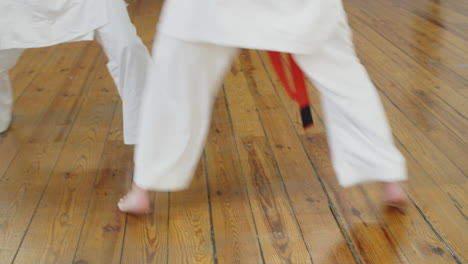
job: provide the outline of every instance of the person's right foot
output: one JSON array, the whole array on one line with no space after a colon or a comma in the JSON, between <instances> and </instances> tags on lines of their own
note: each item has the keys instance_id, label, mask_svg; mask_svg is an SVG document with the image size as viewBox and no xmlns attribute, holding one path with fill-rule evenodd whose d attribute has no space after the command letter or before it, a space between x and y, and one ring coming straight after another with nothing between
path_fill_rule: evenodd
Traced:
<instances>
[{"instance_id":1,"label":"person's right foot","mask_svg":"<svg viewBox=\"0 0 468 264\"><path fill-rule=\"evenodd\" d=\"M137 186L133 183L131 190L122 198L119 200L118 207L121 212L138 215L145 214L149 212L150 206L149 196L149 192Z\"/></svg>"},{"instance_id":2,"label":"person's right foot","mask_svg":"<svg viewBox=\"0 0 468 264\"><path fill-rule=\"evenodd\" d=\"M399 182L386 182L383 187L384 197L384 203L388 206L398 208L402 208L407 204L409 200L407 195Z\"/></svg>"}]
</instances>

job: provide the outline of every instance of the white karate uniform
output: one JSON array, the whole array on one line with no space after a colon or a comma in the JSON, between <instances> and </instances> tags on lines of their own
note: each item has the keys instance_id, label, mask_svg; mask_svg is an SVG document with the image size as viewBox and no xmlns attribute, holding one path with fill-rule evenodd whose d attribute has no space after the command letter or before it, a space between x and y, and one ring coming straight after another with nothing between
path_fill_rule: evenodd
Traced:
<instances>
[{"instance_id":1,"label":"white karate uniform","mask_svg":"<svg viewBox=\"0 0 468 264\"><path fill-rule=\"evenodd\" d=\"M22 49L13 49L4 51L0 50L0 134L9 128L12 116L12 106L13 102L11 85L8 74L8 70L13 67L16 63L22 52Z\"/></svg>"},{"instance_id":2,"label":"white karate uniform","mask_svg":"<svg viewBox=\"0 0 468 264\"><path fill-rule=\"evenodd\" d=\"M141 93L147 84L147 72L152 63L149 52L137 35L135 28L131 22L126 7L126 3L122 0L5 0L0 5L0 133L8 127L11 117L12 100L10 83L8 79L8 71L13 67L25 48L43 47L71 41L93 40L95 38L102 46L109 60L107 66L120 94L123 104L124 142L128 144L136 144L137 127ZM13 26L9 27L5 23L9 23Z\"/></svg>"},{"instance_id":3,"label":"white karate uniform","mask_svg":"<svg viewBox=\"0 0 468 264\"><path fill-rule=\"evenodd\" d=\"M166 0L159 26L159 34L153 48L155 62L154 85L145 92L140 119L139 138L143 143L136 146L134 182L144 189L163 191L174 191L186 188L190 183L195 169L201 155L209 128L213 103L217 90L221 86L225 72L229 69L238 47L264 49L293 53L294 58L305 73L319 89L323 107L334 168L341 185L346 186L372 181L398 181L407 179L404 158L394 145L391 131L376 90L355 54L345 13L340 0L197 0Z\"/></svg>"}]
</instances>

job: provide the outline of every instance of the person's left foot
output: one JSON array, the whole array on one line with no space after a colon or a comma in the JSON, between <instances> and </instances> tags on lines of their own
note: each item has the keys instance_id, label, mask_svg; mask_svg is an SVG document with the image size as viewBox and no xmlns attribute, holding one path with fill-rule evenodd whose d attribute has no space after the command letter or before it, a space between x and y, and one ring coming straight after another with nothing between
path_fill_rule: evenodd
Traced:
<instances>
[{"instance_id":1,"label":"person's left foot","mask_svg":"<svg viewBox=\"0 0 468 264\"><path fill-rule=\"evenodd\" d=\"M134 182L131 189L127 194L127 195L120 199L119 204L118 202L118 207L121 212L138 215L145 214L149 212L150 207L149 192L146 190L138 187Z\"/></svg>"},{"instance_id":2,"label":"person's left foot","mask_svg":"<svg viewBox=\"0 0 468 264\"><path fill-rule=\"evenodd\" d=\"M404 208L406 204L407 204L409 200L407 195L399 182L386 182L383 187L384 197L384 202L387 206L391 207L400 208Z\"/></svg>"}]
</instances>

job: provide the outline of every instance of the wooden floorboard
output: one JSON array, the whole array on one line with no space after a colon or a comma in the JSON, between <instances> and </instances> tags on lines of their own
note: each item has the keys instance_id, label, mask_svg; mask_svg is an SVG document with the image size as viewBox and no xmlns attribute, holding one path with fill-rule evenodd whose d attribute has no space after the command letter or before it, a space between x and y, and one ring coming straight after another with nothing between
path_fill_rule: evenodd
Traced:
<instances>
[{"instance_id":1,"label":"wooden floorboard","mask_svg":"<svg viewBox=\"0 0 468 264\"><path fill-rule=\"evenodd\" d=\"M261 252L253 215L249 200L249 194L246 188L246 183L241 168L241 163L227 109L225 94L221 92L215 103L213 118L214 121L209 134L210 139L207 143L205 161L207 168L207 173L211 205L214 237L217 259L218 263L262 263L262 252ZM232 80L234 83L234 77L229 76Z\"/></svg>"},{"instance_id":2,"label":"wooden floorboard","mask_svg":"<svg viewBox=\"0 0 468 264\"><path fill-rule=\"evenodd\" d=\"M335 245L346 242L334 220L335 217L329 207L327 197L322 189L315 172L309 161L307 156L283 106L273 87L272 79L262 66L261 58L257 52L244 51L241 56L242 70L248 80L250 91L255 102L259 118L263 127L272 153L288 198L312 259L319 262L329 261L334 262L340 262L344 259L351 259L351 253L347 247L336 250ZM327 239L326 243L322 241L326 233ZM297 106L295 106L295 115L297 115Z\"/></svg>"},{"instance_id":3,"label":"wooden floorboard","mask_svg":"<svg viewBox=\"0 0 468 264\"><path fill-rule=\"evenodd\" d=\"M131 185L133 171L133 146L123 145L121 101L105 65L107 60L98 44L89 42L70 43L25 51L10 75L14 89L14 118L10 130L0 136L0 264L21 263L142 263L326 263L468 263L468 179L468 33L468 2L456 0L350 0L344 2L358 55L376 86L392 127L396 145L407 159L409 179L404 185L411 202L405 210L386 209L381 203L381 189L377 183L345 189L340 187L333 171L326 139L327 132L318 91L310 81L308 85L315 127L303 130L297 104L290 99L282 87L264 51L242 50L234 62L216 98L209 136L193 182L187 190L173 193L152 193L151 199L152 212L145 216L128 216L119 212L115 204ZM145 45L151 49L163 0L130 0L128 10Z\"/></svg>"},{"instance_id":4,"label":"wooden floorboard","mask_svg":"<svg viewBox=\"0 0 468 264\"><path fill-rule=\"evenodd\" d=\"M119 199L119 195L126 190L124 183L127 182L129 187L132 173L132 147L127 145L121 144L122 140L122 121L121 104L118 103L116 93L111 89L114 84L103 62L93 84L94 89L102 91L108 95L113 95L115 104L109 105L115 109L110 112L112 123L108 132L104 149L96 172L97 176L93 184L93 189L86 213L74 258L74 262L103 263L118 263L120 262L123 239L125 231L126 215L120 214L115 205L115 201ZM113 208L116 210L107 210L107 208Z\"/></svg>"},{"instance_id":5,"label":"wooden floorboard","mask_svg":"<svg viewBox=\"0 0 468 264\"><path fill-rule=\"evenodd\" d=\"M275 160L272 154L271 149L263 132L262 125L255 110L255 105L251 104L250 111L231 112L231 118L233 122L233 129L241 162L242 171L246 181L258 234L265 262L270 263L310 263L311 259L305 243L301 237L300 228L290 203L280 175L275 165ZM253 104L255 100L251 94L258 92L253 90L259 87L254 84L252 73L253 65L246 65L236 62L235 66L239 68L244 67L240 70L246 74L246 82L244 86L234 87L226 87L226 93L229 106L233 104L230 100L230 94L233 88L246 100ZM248 119L255 128L251 130L249 126L244 127L242 122L235 121Z\"/></svg>"},{"instance_id":6,"label":"wooden floorboard","mask_svg":"<svg viewBox=\"0 0 468 264\"><path fill-rule=\"evenodd\" d=\"M46 116L44 125L35 133L30 141L35 142L64 142L63 150L57 162L39 205L36 211L15 259L15 263L30 263L35 261L43 263L67 263L72 261L82 227L90 196L98 167L101 160L103 146L107 137L116 102L115 97L106 92L99 89L89 89L91 81L84 81L82 87L75 87L74 91L65 91L57 102L50 107L50 117ZM78 67L89 68L96 64L99 49L93 46L94 52L90 51L84 54L95 54L95 56L84 56ZM88 78L94 78L95 74L82 74ZM69 85L67 89L73 89L73 85ZM80 78L79 72L76 79Z\"/></svg>"}]
</instances>

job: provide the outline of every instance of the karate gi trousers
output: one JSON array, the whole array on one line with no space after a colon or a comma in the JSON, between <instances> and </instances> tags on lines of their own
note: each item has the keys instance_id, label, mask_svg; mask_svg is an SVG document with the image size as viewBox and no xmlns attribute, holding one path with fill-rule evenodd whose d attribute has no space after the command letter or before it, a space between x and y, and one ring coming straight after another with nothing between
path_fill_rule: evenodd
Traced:
<instances>
[{"instance_id":1,"label":"karate gi trousers","mask_svg":"<svg viewBox=\"0 0 468 264\"><path fill-rule=\"evenodd\" d=\"M175 191L183 189L189 185L203 150L209 128L212 109L217 90L221 87L224 76L238 52L237 48L222 46L210 43L184 41L160 32L154 46L155 71L152 75L154 86L145 91L140 119L139 138L142 143L136 146L134 183L144 189L159 191ZM292 54L297 63L318 89L322 103L333 165L340 184L345 187L371 181L393 182L407 179L404 158L394 145L392 134L376 89L370 80L366 71L356 56L351 38L351 31L344 20L331 35L313 52L306 54Z\"/></svg>"},{"instance_id":2,"label":"karate gi trousers","mask_svg":"<svg viewBox=\"0 0 468 264\"><path fill-rule=\"evenodd\" d=\"M107 66L121 96L123 108L124 140L125 144L136 144L137 138L137 127L141 96L142 92L146 85L148 70L152 65L151 56L139 37L134 26L131 22L128 14L125 2L122 0L111 0L107 6L108 23L94 30L96 39L101 45L108 59ZM10 122L12 110L12 95L10 82L8 78L8 71L15 65L17 60L21 56L23 49L11 49L7 50L0 50L0 132L6 130Z\"/></svg>"}]
</instances>

